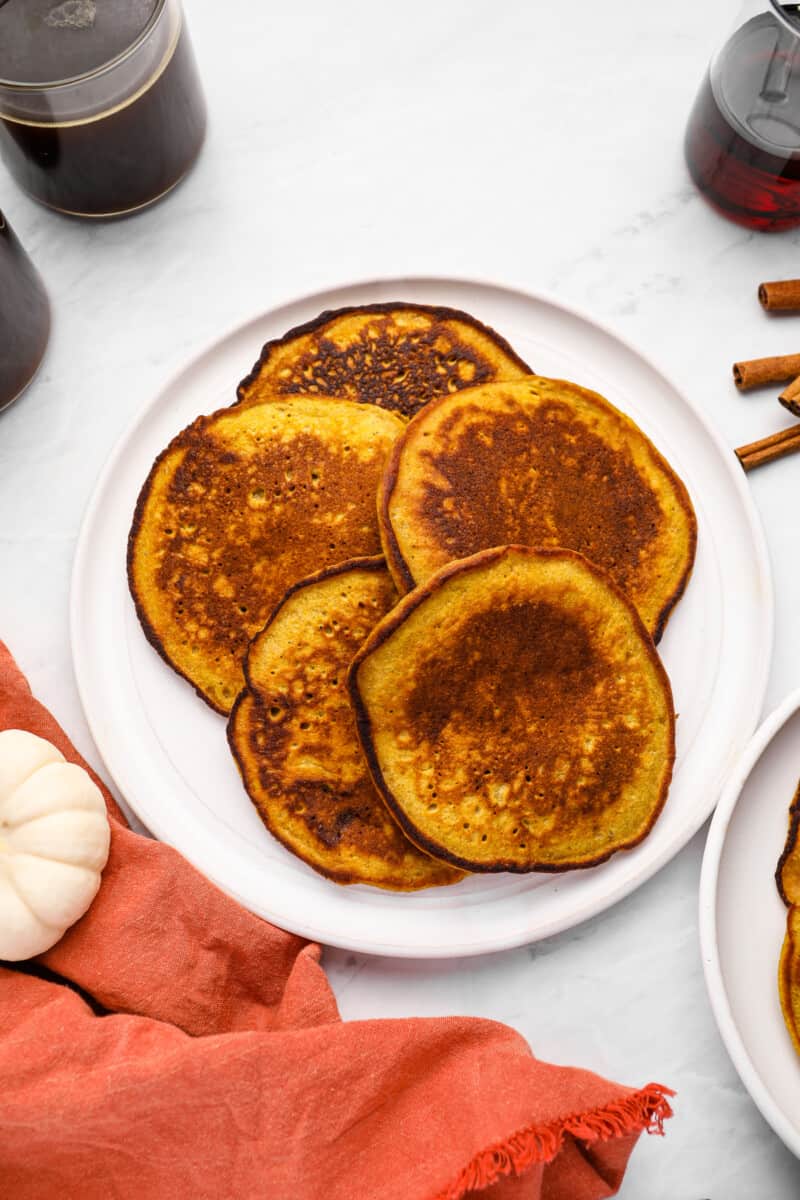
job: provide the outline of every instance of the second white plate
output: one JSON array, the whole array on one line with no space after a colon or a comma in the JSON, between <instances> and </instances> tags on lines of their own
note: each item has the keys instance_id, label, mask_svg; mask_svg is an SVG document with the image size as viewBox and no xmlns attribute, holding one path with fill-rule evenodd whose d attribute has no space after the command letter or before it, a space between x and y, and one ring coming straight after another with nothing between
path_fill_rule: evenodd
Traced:
<instances>
[{"instance_id":1,"label":"second white plate","mask_svg":"<svg viewBox=\"0 0 800 1200\"><path fill-rule=\"evenodd\" d=\"M710 814L727 771L757 723L764 694L772 640L772 589L762 534L741 468L688 401L638 352L587 317L549 299L493 286L453 280L401 279L354 285L311 296L261 315L199 355L149 404L118 445L98 482L84 522L75 561L72 597L72 641L77 680L92 734L115 782L142 822L248 908L283 927L332 945L388 955L430 957L466 955L507 948L551 935L596 914L640 885L679 850ZM637 422L670 461L689 487L699 520L698 553L693 577L659 647L672 682L679 717L675 774L666 807L645 843L597 868L563 875L472 877L453 887L408 895L361 887L342 888L322 879L268 836L244 793L226 746L224 725L158 657L143 637L128 594L125 570L126 542L136 497L156 455L194 416L233 402L236 382L248 371L263 342L327 309L395 298L465 309L501 332L540 374L569 378L601 392Z\"/></svg>"},{"instance_id":2,"label":"second white plate","mask_svg":"<svg viewBox=\"0 0 800 1200\"><path fill-rule=\"evenodd\" d=\"M786 840L789 807L800 777L800 694L798 690L767 718L741 756L725 788L711 826L704 855L700 893L700 934L707 987L718 1027L738 1073L766 1120L794 1154L800 1158L800 1059L794 1049L781 1012L777 981L778 963L786 926L787 910L777 892L773 874Z\"/></svg>"}]
</instances>

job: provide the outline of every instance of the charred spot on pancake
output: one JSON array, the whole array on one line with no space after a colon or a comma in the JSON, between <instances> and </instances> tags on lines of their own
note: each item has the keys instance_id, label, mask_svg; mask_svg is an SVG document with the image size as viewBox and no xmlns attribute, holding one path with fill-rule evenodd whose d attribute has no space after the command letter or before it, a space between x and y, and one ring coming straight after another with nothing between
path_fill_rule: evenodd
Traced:
<instances>
[{"instance_id":1,"label":"charred spot on pancake","mask_svg":"<svg viewBox=\"0 0 800 1200\"><path fill-rule=\"evenodd\" d=\"M249 795L270 832L313 869L339 883L365 883L398 891L451 883L460 878L459 873L418 850L406 838L373 786L359 743L346 685L347 665L376 623L398 599L382 558L355 559L318 573L291 588L262 632L252 642L245 665L246 689L237 701L228 725L228 738Z\"/></svg>"},{"instance_id":2,"label":"charred spot on pancake","mask_svg":"<svg viewBox=\"0 0 800 1200\"><path fill-rule=\"evenodd\" d=\"M343 348L327 338L319 338L318 350L300 355L295 363L276 378L275 387L280 394L316 393L362 400L406 413L409 407L408 397L432 397L484 382L494 377L490 365L470 347L434 326L429 329L394 336L385 318L364 330L356 341Z\"/></svg>"},{"instance_id":3,"label":"charred spot on pancake","mask_svg":"<svg viewBox=\"0 0 800 1200\"><path fill-rule=\"evenodd\" d=\"M500 335L465 313L446 308L390 303L327 312L266 345L252 373L238 386L239 402L259 403L265 390L274 394L316 394L342 397L378 405L409 417L433 397L494 380L523 378L530 370Z\"/></svg>"},{"instance_id":4,"label":"charred spot on pancake","mask_svg":"<svg viewBox=\"0 0 800 1200\"><path fill-rule=\"evenodd\" d=\"M490 549L448 566L408 596L384 619L355 658L349 678L360 734L376 784L410 837L422 847L454 864L475 871L561 870L596 864L645 837L665 801L674 755L674 719L668 680L650 639L629 601L597 568L573 552L536 550L521 546Z\"/></svg>"}]
</instances>

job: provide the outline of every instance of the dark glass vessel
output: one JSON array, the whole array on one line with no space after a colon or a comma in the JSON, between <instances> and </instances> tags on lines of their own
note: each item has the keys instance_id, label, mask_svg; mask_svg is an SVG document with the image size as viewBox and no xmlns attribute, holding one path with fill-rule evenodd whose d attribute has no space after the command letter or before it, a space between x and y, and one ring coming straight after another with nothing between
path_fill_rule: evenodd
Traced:
<instances>
[{"instance_id":1,"label":"dark glass vessel","mask_svg":"<svg viewBox=\"0 0 800 1200\"><path fill-rule=\"evenodd\" d=\"M16 72L35 76L33 80L2 81L2 65L10 63L14 46L0 50L0 154L14 178L33 197L58 211L81 216L111 216L140 209L169 192L191 168L203 143L206 120L205 106L191 45L178 0L139 0L139 4L115 0L100 12L108 20L119 6L118 22L97 29L97 22L84 29L46 27L48 13L38 0L41 10L39 23L22 22L22 6L32 0L9 0L0 9L0 34L14 4L19 14ZM84 73L56 83L42 82L39 77L56 70L52 40L61 44L64 66L86 68ZM109 62L105 60L136 27L132 23L137 11L144 24L134 41ZM82 54L75 38L87 37ZM85 0L69 0L60 8L71 14L68 4Z\"/></svg>"},{"instance_id":2,"label":"dark glass vessel","mask_svg":"<svg viewBox=\"0 0 800 1200\"><path fill-rule=\"evenodd\" d=\"M50 327L50 312L46 291L39 275L8 223L0 211L0 411L8 406L24 389L35 375L45 353Z\"/></svg>"},{"instance_id":3,"label":"dark glass vessel","mask_svg":"<svg viewBox=\"0 0 800 1200\"><path fill-rule=\"evenodd\" d=\"M685 155L692 178L707 200L726 217L755 230L780 230L800 225L800 27L795 14L789 15L782 5L768 5L769 10L747 20L726 44L712 65L695 102L686 134Z\"/></svg>"}]
</instances>

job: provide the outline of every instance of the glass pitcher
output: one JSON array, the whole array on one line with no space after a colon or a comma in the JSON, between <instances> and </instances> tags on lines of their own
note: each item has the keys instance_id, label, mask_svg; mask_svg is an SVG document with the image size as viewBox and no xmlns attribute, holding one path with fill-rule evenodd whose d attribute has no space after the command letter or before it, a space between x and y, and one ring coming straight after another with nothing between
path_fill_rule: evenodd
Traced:
<instances>
[{"instance_id":1,"label":"glass pitcher","mask_svg":"<svg viewBox=\"0 0 800 1200\"><path fill-rule=\"evenodd\" d=\"M800 4L783 4L773 0L747 2L734 32L714 58L691 113L685 141L686 160L694 182L707 199L721 214L750 228L760 230L778 230L800 225Z\"/></svg>"}]
</instances>

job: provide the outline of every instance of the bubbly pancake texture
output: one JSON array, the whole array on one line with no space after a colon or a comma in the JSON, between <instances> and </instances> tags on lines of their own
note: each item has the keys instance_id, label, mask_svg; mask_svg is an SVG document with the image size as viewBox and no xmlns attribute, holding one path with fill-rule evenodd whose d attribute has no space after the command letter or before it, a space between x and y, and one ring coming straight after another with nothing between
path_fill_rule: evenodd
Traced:
<instances>
[{"instance_id":1,"label":"bubbly pancake texture","mask_svg":"<svg viewBox=\"0 0 800 1200\"><path fill-rule=\"evenodd\" d=\"M403 426L398 417L374 406L316 397L291 397L249 409L231 408L200 419L177 436L156 461L140 494L128 543L128 581L145 634L166 661L194 685L199 695L218 711L227 714L243 684L242 663L250 639L260 630L289 586L314 571L355 556L380 552L374 494L391 445Z\"/></svg>"},{"instance_id":2,"label":"bubbly pancake texture","mask_svg":"<svg viewBox=\"0 0 800 1200\"><path fill-rule=\"evenodd\" d=\"M685 487L669 465L634 423L597 394L569 382L532 376L522 382L485 385L433 402L417 416L394 447L383 482L380 502L381 534L389 566L401 591L423 582L446 563L495 545L514 543L577 550L610 574L632 600L656 641L689 579L696 547L696 519Z\"/></svg>"},{"instance_id":3,"label":"bubbly pancake texture","mask_svg":"<svg viewBox=\"0 0 800 1200\"><path fill-rule=\"evenodd\" d=\"M247 688L236 701L228 726L228 737L247 791L270 832L315 870L341 884L361 883L396 890L410 890L456 882L462 875L418 850L406 839L372 784L360 745L346 685L346 673L351 659L374 625L398 600L383 558L355 559L322 572L292 588L264 630L252 641L245 663Z\"/></svg>"},{"instance_id":4,"label":"bubbly pancake texture","mask_svg":"<svg viewBox=\"0 0 800 1200\"><path fill-rule=\"evenodd\" d=\"M264 346L259 361L236 391L241 404L261 403L275 394L319 394L372 403L410 417L432 397L490 381L523 378L531 372L503 337L465 313L457 310L396 302L329 311Z\"/></svg>"},{"instance_id":5,"label":"bubbly pancake texture","mask_svg":"<svg viewBox=\"0 0 800 1200\"><path fill-rule=\"evenodd\" d=\"M674 759L674 716L669 680L635 609L609 578L576 553L499 546L447 567L409 595L376 627L354 659L349 679L361 739L377 786L412 841L437 856L468 871L549 871L592 866L639 842L649 832L665 801Z\"/></svg>"}]
</instances>

